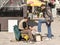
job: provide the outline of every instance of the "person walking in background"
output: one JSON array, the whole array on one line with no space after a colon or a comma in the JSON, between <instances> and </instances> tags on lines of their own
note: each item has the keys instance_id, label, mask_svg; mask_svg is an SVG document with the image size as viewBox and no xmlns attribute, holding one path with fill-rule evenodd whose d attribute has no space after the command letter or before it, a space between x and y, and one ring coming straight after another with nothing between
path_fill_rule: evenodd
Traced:
<instances>
[{"instance_id":1,"label":"person walking in background","mask_svg":"<svg viewBox=\"0 0 60 45\"><path fill-rule=\"evenodd\" d=\"M52 20L53 22L52 14L49 7L48 6L46 10L46 5L42 4L41 7L41 11L43 14L43 18L38 20L38 32L41 33L41 27L42 23L46 23L46 24L48 31L48 36L47 40L50 40L52 38L51 25Z\"/></svg>"},{"instance_id":2,"label":"person walking in background","mask_svg":"<svg viewBox=\"0 0 60 45\"><path fill-rule=\"evenodd\" d=\"M51 9L51 12L54 7L55 9L55 0L49 0L48 5Z\"/></svg>"}]
</instances>

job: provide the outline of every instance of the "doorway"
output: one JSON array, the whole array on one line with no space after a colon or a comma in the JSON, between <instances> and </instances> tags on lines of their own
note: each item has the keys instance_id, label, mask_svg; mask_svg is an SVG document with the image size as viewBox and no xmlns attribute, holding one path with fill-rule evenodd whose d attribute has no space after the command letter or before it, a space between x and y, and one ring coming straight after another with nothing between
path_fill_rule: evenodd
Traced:
<instances>
[{"instance_id":1,"label":"doorway","mask_svg":"<svg viewBox=\"0 0 60 45\"><path fill-rule=\"evenodd\" d=\"M14 32L14 26L17 25L18 25L18 20L8 20L8 32Z\"/></svg>"}]
</instances>

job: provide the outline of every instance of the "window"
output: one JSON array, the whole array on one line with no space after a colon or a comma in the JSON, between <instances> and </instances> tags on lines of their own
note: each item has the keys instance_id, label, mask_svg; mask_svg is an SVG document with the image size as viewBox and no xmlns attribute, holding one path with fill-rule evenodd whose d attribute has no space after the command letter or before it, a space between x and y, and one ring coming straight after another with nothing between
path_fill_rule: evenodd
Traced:
<instances>
[{"instance_id":1,"label":"window","mask_svg":"<svg viewBox=\"0 0 60 45\"><path fill-rule=\"evenodd\" d=\"M4 8L0 9L0 17L20 17L18 16L23 17L23 8L22 8L19 10L8 10L8 8Z\"/></svg>"}]
</instances>

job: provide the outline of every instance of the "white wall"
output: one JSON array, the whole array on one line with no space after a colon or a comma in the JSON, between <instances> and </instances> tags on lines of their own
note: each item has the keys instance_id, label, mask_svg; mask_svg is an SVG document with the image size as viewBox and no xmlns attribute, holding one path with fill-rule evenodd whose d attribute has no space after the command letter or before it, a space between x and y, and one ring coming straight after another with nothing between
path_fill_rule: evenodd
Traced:
<instances>
[{"instance_id":1,"label":"white wall","mask_svg":"<svg viewBox=\"0 0 60 45\"><path fill-rule=\"evenodd\" d=\"M14 28L13 30L14 26L14 25L18 25L18 20L8 20L8 32L14 32Z\"/></svg>"}]
</instances>

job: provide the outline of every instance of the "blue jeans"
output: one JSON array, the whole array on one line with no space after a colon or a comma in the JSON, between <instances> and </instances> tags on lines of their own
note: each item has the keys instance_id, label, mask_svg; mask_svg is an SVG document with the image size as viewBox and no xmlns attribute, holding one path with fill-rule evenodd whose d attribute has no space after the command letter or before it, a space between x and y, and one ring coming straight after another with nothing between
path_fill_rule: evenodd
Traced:
<instances>
[{"instance_id":1,"label":"blue jeans","mask_svg":"<svg viewBox=\"0 0 60 45\"><path fill-rule=\"evenodd\" d=\"M48 38L49 38L53 37L50 35L52 35L51 30L51 23L49 24L45 21L47 20L41 20L43 19L39 20L38 25L38 32L41 32L41 27L42 23L46 23L46 24L48 31Z\"/></svg>"}]
</instances>

